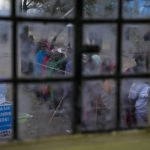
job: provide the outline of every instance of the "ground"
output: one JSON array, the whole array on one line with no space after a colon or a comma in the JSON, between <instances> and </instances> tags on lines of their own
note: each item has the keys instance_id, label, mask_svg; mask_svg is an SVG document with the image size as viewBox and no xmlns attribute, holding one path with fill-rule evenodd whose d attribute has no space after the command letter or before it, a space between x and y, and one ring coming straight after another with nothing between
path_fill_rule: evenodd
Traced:
<instances>
[{"instance_id":1,"label":"ground","mask_svg":"<svg viewBox=\"0 0 150 150\"><path fill-rule=\"evenodd\" d=\"M7 144L2 144L0 145L0 149L7 150L27 150L25 149L32 150L52 150L50 149L57 150L98 150L102 149L103 150L134 150L132 149L141 150L149 150L150 148L150 132L145 130L146 131L139 131L135 130L135 131L116 132L101 134L95 134L89 135L91 134L81 135L75 135L64 137L60 137L48 139L39 140L26 142L15 142Z\"/></svg>"},{"instance_id":2,"label":"ground","mask_svg":"<svg viewBox=\"0 0 150 150\"><path fill-rule=\"evenodd\" d=\"M69 133L66 131L70 130L70 121L67 117L66 115L62 115L58 116L57 113L52 120L52 115L54 114L54 110L50 109L49 108L49 102L45 102L40 98L38 98L36 97L34 92L32 91L25 91L23 87L21 87L19 93L19 114L22 114L27 113L31 115L31 119L29 116L28 118L26 121L26 122L21 123L21 119L19 122L19 137L22 139L38 138L47 137L58 135L66 135Z\"/></svg>"}]
</instances>

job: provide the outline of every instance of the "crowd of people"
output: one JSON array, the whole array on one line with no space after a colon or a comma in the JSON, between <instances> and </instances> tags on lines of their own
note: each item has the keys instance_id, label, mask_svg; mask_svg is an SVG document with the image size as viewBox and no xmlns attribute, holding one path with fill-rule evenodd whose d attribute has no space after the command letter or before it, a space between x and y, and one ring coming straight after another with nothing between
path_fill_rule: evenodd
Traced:
<instances>
[{"instance_id":1,"label":"crowd of people","mask_svg":"<svg viewBox=\"0 0 150 150\"><path fill-rule=\"evenodd\" d=\"M39 78L44 77L56 77L72 75L73 71L73 64L71 48L72 47L68 44L64 54L60 48L56 48L54 42L50 43L46 40L41 40L35 45L33 35L22 34L21 37L22 43L21 56L21 69L23 74L28 75L32 75ZM116 122L116 114L117 110L116 105L116 88L114 80L103 79L105 80L83 82L82 97L83 97L82 106L83 106L82 113L82 125L84 129L92 130L95 129L106 129L115 128ZM144 79L122 79L121 96L121 125L125 127L131 128L135 126L143 126L147 125L148 119L148 103L150 88L148 80ZM65 107L69 116L71 113L71 107L72 91L71 85L55 86L48 83L44 83L41 87L37 87L35 92L37 97L41 97L45 101L49 100L50 104L49 107L56 109L60 103L60 99L63 99L62 107ZM115 71L115 65L109 57L102 59L99 54L83 54L82 60L82 64L83 68L82 72L84 75L107 74L113 74ZM124 73L128 74L147 73L146 62L146 58L141 54L136 54L134 58L136 63L136 65L127 69ZM57 98L61 95L62 98ZM25 27L24 30L28 30ZM27 31L23 32L27 34Z\"/></svg>"}]
</instances>

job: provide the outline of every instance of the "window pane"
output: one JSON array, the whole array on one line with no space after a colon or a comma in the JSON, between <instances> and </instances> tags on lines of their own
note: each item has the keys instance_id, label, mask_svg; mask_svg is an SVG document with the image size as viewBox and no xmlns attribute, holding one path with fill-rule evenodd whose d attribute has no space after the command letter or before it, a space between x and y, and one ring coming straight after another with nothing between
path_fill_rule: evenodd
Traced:
<instances>
[{"instance_id":1,"label":"window pane","mask_svg":"<svg viewBox=\"0 0 150 150\"><path fill-rule=\"evenodd\" d=\"M48 18L46 17L63 18L72 18L74 15L74 0L41 0L35 0L37 1L31 0L19 0L17 4L17 14L22 16L29 17L41 17Z\"/></svg>"},{"instance_id":2,"label":"window pane","mask_svg":"<svg viewBox=\"0 0 150 150\"><path fill-rule=\"evenodd\" d=\"M130 74L145 73L149 72L149 59L150 53L149 55L150 37L150 25L125 25L123 29L123 45L122 62L123 60L122 72L126 74Z\"/></svg>"},{"instance_id":3,"label":"window pane","mask_svg":"<svg viewBox=\"0 0 150 150\"><path fill-rule=\"evenodd\" d=\"M113 18L117 18L118 16L117 11L118 13L118 0L105 0L107 1L101 0L84 0L84 4L83 13L85 18L96 19L103 18L107 19L110 18L108 19Z\"/></svg>"},{"instance_id":4,"label":"window pane","mask_svg":"<svg viewBox=\"0 0 150 150\"><path fill-rule=\"evenodd\" d=\"M11 27L11 23L9 22L2 22L1 20L0 25L0 78L10 78L11 76L11 71L12 73L11 67L12 69L11 64L11 33L12 35Z\"/></svg>"},{"instance_id":5,"label":"window pane","mask_svg":"<svg viewBox=\"0 0 150 150\"><path fill-rule=\"evenodd\" d=\"M84 82L82 90L82 99L83 97L82 106L82 127L83 131L89 131L101 129L102 130L114 129L115 128L116 116L116 104L115 99L116 101L115 81L106 79L107 80L94 81L90 81Z\"/></svg>"},{"instance_id":6,"label":"window pane","mask_svg":"<svg viewBox=\"0 0 150 150\"><path fill-rule=\"evenodd\" d=\"M0 3L0 16L6 16L10 15L10 4L11 6L10 2L12 1L8 0L1 0Z\"/></svg>"},{"instance_id":7,"label":"window pane","mask_svg":"<svg viewBox=\"0 0 150 150\"><path fill-rule=\"evenodd\" d=\"M138 18L136 17L141 18L149 18L150 16L150 1L148 0L125 0L123 6L123 13L125 18Z\"/></svg>"},{"instance_id":8,"label":"window pane","mask_svg":"<svg viewBox=\"0 0 150 150\"><path fill-rule=\"evenodd\" d=\"M12 138L13 128L12 123L13 115L13 111L12 113L13 109L12 96L12 86L9 84L4 83L0 84L0 142L7 140Z\"/></svg>"},{"instance_id":9,"label":"window pane","mask_svg":"<svg viewBox=\"0 0 150 150\"><path fill-rule=\"evenodd\" d=\"M149 106L148 105L150 88L149 83L149 79L124 79L123 81L122 79L121 97L121 127L125 128L144 127L148 125L148 116L149 112L148 110Z\"/></svg>"},{"instance_id":10,"label":"window pane","mask_svg":"<svg viewBox=\"0 0 150 150\"><path fill-rule=\"evenodd\" d=\"M72 133L71 127L72 109L72 84L70 83L40 83L36 84L20 84L19 87L18 95L19 99L19 121L19 138L22 139L41 138L53 136L66 135Z\"/></svg>"},{"instance_id":11,"label":"window pane","mask_svg":"<svg viewBox=\"0 0 150 150\"><path fill-rule=\"evenodd\" d=\"M19 24L19 33L18 38L19 42L18 46L19 52L19 67L18 65L19 71L19 76L22 77L35 77L39 78L44 77L62 77L71 76L73 73L73 28L72 24L41 24L27 23L25 24Z\"/></svg>"},{"instance_id":12,"label":"window pane","mask_svg":"<svg viewBox=\"0 0 150 150\"><path fill-rule=\"evenodd\" d=\"M91 53L83 54L82 61L83 59L83 74L86 75L108 74L112 74L115 72L115 68L116 60L115 62L116 48L116 25L110 24L111 25L106 24L104 25L85 25L84 28L84 37L83 42L84 48L88 47L89 46L98 46L98 52L96 52L96 54L92 48L88 50L93 51L92 55Z\"/></svg>"}]
</instances>

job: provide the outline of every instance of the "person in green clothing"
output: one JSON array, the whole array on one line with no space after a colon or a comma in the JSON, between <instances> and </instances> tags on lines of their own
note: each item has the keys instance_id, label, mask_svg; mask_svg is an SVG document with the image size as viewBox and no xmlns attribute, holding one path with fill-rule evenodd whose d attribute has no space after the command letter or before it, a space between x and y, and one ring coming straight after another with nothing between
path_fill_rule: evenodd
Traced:
<instances>
[{"instance_id":1,"label":"person in green clothing","mask_svg":"<svg viewBox=\"0 0 150 150\"><path fill-rule=\"evenodd\" d=\"M47 61L46 63L45 61L46 71L45 69L46 76L51 77L56 76L54 77L58 76L56 77L60 76L65 75L64 62L65 64L65 58L63 54L54 49L53 49L48 60ZM52 106L54 104L55 109L56 108L59 102L59 100L60 98L58 97L62 97L63 93L63 86L62 89L60 85L59 88L60 86L59 90L58 87L54 85L51 84L50 87L51 91L50 89L50 99L52 104L53 102Z\"/></svg>"},{"instance_id":2,"label":"person in green clothing","mask_svg":"<svg viewBox=\"0 0 150 150\"><path fill-rule=\"evenodd\" d=\"M46 72L47 76L51 76L49 77L54 76L59 76L64 75L65 71L63 69L63 64L65 60L61 55L61 53L59 53L59 52L55 50L52 54L51 57L47 63L47 65L48 67Z\"/></svg>"}]
</instances>

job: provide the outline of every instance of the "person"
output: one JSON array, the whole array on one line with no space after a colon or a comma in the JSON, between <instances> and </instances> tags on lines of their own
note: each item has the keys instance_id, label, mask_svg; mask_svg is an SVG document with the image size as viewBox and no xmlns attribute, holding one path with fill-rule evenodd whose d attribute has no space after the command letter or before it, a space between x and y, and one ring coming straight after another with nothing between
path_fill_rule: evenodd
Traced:
<instances>
[{"instance_id":1,"label":"person","mask_svg":"<svg viewBox=\"0 0 150 150\"><path fill-rule=\"evenodd\" d=\"M113 73L115 68L115 64L111 62L110 58L104 58L104 59L101 64L101 73L104 74L112 74Z\"/></svg>"},{"instance_id":2,"label":"person","mask_svg":"<svg viewBox=\"0 0 150 150\"><path fill-rule=\"evenodd\" d=\"M33 67L32 63L33 59L34 43L34 39L32 35L29 36L29 30L28 26L25 26L23 29L22 33L20 35L20 41L21 45L20 43L21 55L21 71L24 75L28 75L33 73Z\"/></svg>"},{"instance_id":3,"label":"person","mask_svg":"<svg viewBox=\"0 0 150 150\"><path fill-rule=\"evenodd\" d=\"M64 59L65 58L61 57L61 55L58 51L54 49L53 52L53 54L52 52L50 58L47 62L47 66L50 67L46 69L47 73L46 72L47 76L53 77L51 76L59 76L65 73L65 70L62 70L62 66Z\"/></svg>"},{"instance_id":4,"label":"person","mask_svg":"<svg viewBox=\"0 0 150 150\"><path fill-rule=\"evenodd\" d=\"M82 124L83 130L87 130L104 129L111 129L115 127L115 100L114 95L115 97L115 91L113 87L114 83L110 82L109 83L109 89L111 90L107 91L106 89L103 81L96 81L92 82L85 82L83 85L83 107L82 120Z\"/></svg>"},{"instance_id":5,"label":"person","mask_svg":"<svg viewBox=\"0 0 150 150\"><path fill-rule=\"evenodd\" d=\"M121 112L121 126L127 128L131 128L135 127L136 121L134 112L135 110L134 104L129 101L129 96L128 98L129 90L133 82L133 80L131 79L123 79L121 83L121 109L122 107Z\"/></svg>"},{"instance_id":6,"label":"person","mask_svg":"<svg viewBox=\"0 0 150 150\"><path fill-rule=\"evenodd\" d=\"M135 55L133 57L135 61L136 64L134 66L130 67L126 70L125 71L126 75L128 72L128 74L141 73L146 73L147 71L147 59L144 54L140 53L135 53Z\"/></svg>"},{"instance_id":7,"label":"person","mask_svg":"<svg viewBox=\"0 0 150 150\"><path fill-rule=\"evenodd\" d=\"M42 67L43 61L46 55L47 57L48 53L47 43L43 41L41 43L41 48L37 53L35 57L35 68L34 72L36 77L41 77L42 75Z\"/></svg>"},{"instance_id":8,"label":"person","mask_svg":"<svg viewBox=\"0 0 150 150\"><path fill-rule=\"evenodd\" d=\"M148 102L149 98L150 86L149 86L147 81L145 80L135 80L132 84L130 88L128 97L131 103L134 103L135 109L135 111L136 123L138 127L142 127L147 125L148 121Z\"/></svg>"},{"instance_id":9,"label":"person","mask_svg":"<svg viewBox=\"0 0 150 150\"><path fill-rule=\"evenodd\" d=\"M134 103L130 103L132 102L130 101L128 95L130 90L129 90L132 85L134 81L135 80L127 79L123 79L122 82L121 92L122 94L121 93L122 105L122 109L121 122L123 127L126 127L131 128L135 126L136 124L135 107ZM135 53L133 57L136 64L134 66L130 67L125 70L124 74L132 74L145 73L147 71L146 60L144 54L139 53ZM125 87L127 88L124 88Z\"/></svg>"},{"instance_id":10,"label":"person","mask_svg":"<svg viewBox=\"0 0 150 150\"><path fill-rule=\"evenodd\" d=\"M100 73L101 60L100 56L95 54L96 55L84 54L83 54L82 58L83 57L82 61L83 65L83 73L87 75L97 74L101 74Z\"/></svg>"}]
</instances>

